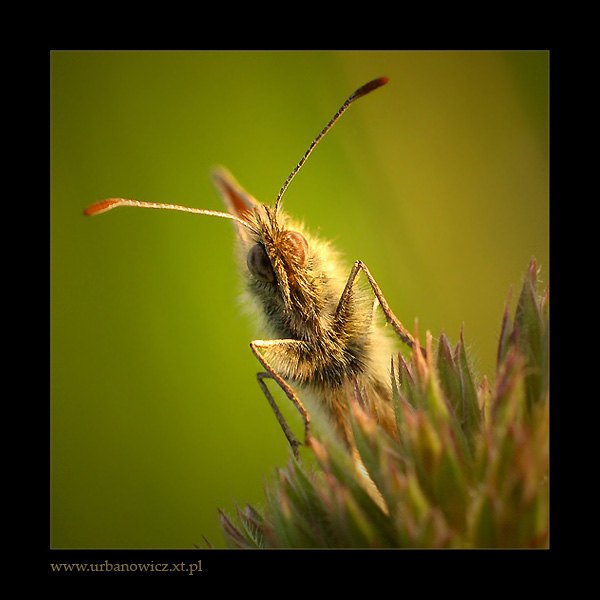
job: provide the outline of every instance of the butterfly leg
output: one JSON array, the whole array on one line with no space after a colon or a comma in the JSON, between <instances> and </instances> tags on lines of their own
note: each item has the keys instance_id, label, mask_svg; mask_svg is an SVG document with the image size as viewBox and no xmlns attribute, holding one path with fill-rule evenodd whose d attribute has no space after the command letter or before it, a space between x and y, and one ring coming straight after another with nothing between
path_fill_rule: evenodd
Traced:
<instances>
[{"instance_id":1,"label":"butterfly leg","mask_svg":"<svg viewBox=\"0 0 600 600\"><path fill-rule=\"evenodd\" d=\"M292 402L302 417L304 424L305 443L309 434L310 418L306 409L296 394L283 378L278 374L264 356L260 353L259 349L278 348L286 348L299 343L295 340L255 340L250 343L251 350L267 372L257 373L257 380L271 407L291 447L295 457L298 457L298 447L300 444L290 429L285 420L266 385L263 380L267 378L273 379Z\"/></svg>"},{"instance_id":2,"label":"butterfly leg","mask_svg":"<svg viewBox=\"0 0 600 600\"><path fill-rule=\"evenodd\" d=\"M414 350L415 345L414 338L394 314L382 293L380 288L367 267L362 261L356 260L354 264L341 297L339 301L336 313L340 314L344 307L350 295L355 280L361 270L362 270L367 278L379 304L380 305L388 323L392 326L394 330L401 340ZM426 352L421 348L423 354ZM373 309L376 307L374 303Z\"/></svg>"},{"instance_id":3,"label":"butterfly leg","mask_svg":"<svg viewBox=\"0 0 600 600\"><path fill-rule=\"evenodd\" d=\"M267 386L263 380L266 379L273 378L271 374L267 372L259 372L257 375L257 380L275 415L292 449L294 456L298 457L298 447L300 443L292 432L287 424Z\"/></svg>"}]
</instances>

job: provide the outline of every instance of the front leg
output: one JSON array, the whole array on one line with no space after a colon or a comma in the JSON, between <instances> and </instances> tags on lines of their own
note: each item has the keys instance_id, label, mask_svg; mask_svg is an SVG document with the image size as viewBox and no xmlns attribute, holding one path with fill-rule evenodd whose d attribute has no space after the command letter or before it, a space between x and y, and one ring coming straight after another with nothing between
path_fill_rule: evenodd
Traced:
<instances>
[{"instance_id":1,"label":"front leg","mask_svg":"<svg viewBox=\"0 0 600 600\"><path fill-rule=\"evenodd\" d=\"M414 349L415 342L413 337L393 313L381 291L366 265L361 260L356 260L353 266L345 287L337 307L336 316L339 316L349 298L354 282L360 270L364 272L379 303L386 318L387 322L391 324L394 330L403 342L407 344L410 348ZM420 348L421 352L425 355L424 349Z\"/></svg>"},{"instance_id":2,"label":"front leg","mask_svg":"<svg viewBox=\"0 0 600 600\"><path fill-rule=\"evenodd\" d=\"M277 348L282 349L297 346L304 343L296 340L291 340L283 339L281 340L255 340L250 343L251 350L262 365L266 369L267 373L258 373L257 378L260 386L268 400L282 429L292 448L293 453L296 458L298 457L298 447L300 444L290 429L276 404L263 379L268 378L275 380L300 413L304 423L305 444L307 442L309 435L310 418L304 406L296 394L283 378L278 374L264 356L259 351L259 349Z\"/></svg>"}]
</instances>

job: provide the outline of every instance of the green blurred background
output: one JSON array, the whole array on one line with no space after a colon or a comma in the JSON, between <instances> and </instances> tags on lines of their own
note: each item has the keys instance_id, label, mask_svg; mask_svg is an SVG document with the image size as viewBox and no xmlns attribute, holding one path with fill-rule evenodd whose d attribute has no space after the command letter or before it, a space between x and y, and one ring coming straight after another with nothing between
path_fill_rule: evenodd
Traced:
<instances>
[{"instance_id":1,"label":"green blurred background","mask_svg":"<svg viewBox=\"0 0 600 600\"><path fill-rule=\"evenodd\" d=\"M247 501L261 507L265 476L288 459L287 444L254 378L258 366L247 345L259 334L238 307L239 282L233 258L231 224L224 220L164 211L122 209L90 219L81 214L86 205L111 195L222 210L208 176L211 165L222 164L258 199L270 203L312 140L353 90L375 76L388 75L389 84L353 105L320 144L285 194L285 209L338 246L346 256L348 269L357 257L366 262L398 317L410 328L418 317L420 332L444 333L456 343L462 325L478 371L492 377L500 322L510 286L518 286L532 256L539 261L546 284L549 270L548 52L362 52L141 52L57 51L51 53L51 548L190 548L207 538L217 547L225 546L217 522L217 507L229 511Z\"/></svg>"}]
</instances>

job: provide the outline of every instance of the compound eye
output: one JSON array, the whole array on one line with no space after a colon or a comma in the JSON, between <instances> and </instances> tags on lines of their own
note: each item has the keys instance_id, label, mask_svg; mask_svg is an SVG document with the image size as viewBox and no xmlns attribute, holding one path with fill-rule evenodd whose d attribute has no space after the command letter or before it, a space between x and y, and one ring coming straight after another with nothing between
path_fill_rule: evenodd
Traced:
<instances>
[{"instance_id":1,"label":"compound eye","mask_svg":"<svg viewBox=\"0 0 600 600\"><path fill-rule=\"evenodd\" d=\"M257 244L250 249L247 256L247 266L250 271L259 281L266 282L273 282L275 279L275 275L269 258L263 245Z\"/></svg>"},{"instance_id":2,"label":"compound eye","mask_svg":"<svg viewBox=\"0 0 600 600\"><path fill-rule=\"evenodd\" d=\"M297 265L302 267L306 264L308 257L308 245L307 241L302 234L294 231L288 231L286 236L291 245L290 252L294 257Z\"/></svg>"}]
</instances>

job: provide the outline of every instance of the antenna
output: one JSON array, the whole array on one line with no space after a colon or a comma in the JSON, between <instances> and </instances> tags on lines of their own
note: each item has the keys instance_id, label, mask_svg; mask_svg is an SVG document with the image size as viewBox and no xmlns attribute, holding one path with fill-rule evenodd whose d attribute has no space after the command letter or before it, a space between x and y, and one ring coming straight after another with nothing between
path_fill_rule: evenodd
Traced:
<instances>
[{"instance_id":1,"label":"antenna","mask_svg":"<svg viewBox=\"0 0 600 600\"><path fill-rule=\"evenodd\" d=\"M192 208L174 204L146 202L122 198L109 198L97 202L89 206L83 211L86 216L93 216L121 206L128 206L142 208L165 209L225 218L233 220L253 232L251 224L232 214L211 210ZM347 108L357 99L388 83L388 77L380 77L365 84L356 90L343 104L326 126L312 143L299 163L289 176L280 191L275 203L275 213L277 211L281 198L293 178L303 165L314 148Z\"/></svg>"},{"instance_id":2,"label":"antenna","mask_svg":"<svg viewBox=\"0 0 600 600\"><path fill-rule=\"evenodd\" d=\"M279 193L275 203L275 213L277 211L281 198L294 177L303 165L317 144L339 118L342 114L354 101L384 85L390 80L386 77L380 77L365 84L356 90L344 103L325 127L311 144L301 160L286 180Z\"/></svg>"},{"instance_id":3,"label":"antenna","mask_svg":"<svg viewBox=\"0 0 600 600\"><path fill-rule=\"evenodd\" d=\"M142 208L165 209L212 216L227 218L235 221L248 229L252 230L250 224L231 214L217 211L186 207L181 205L160 203L145 202L121 198L111 198L99 201L89 206L84 210L84 214L88 216L93 216L107 211L120 206L129 206Z\"/></svg>"}]
</instances>

